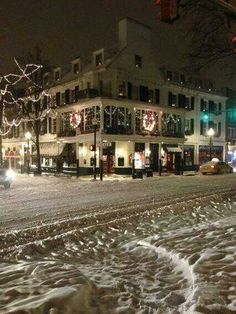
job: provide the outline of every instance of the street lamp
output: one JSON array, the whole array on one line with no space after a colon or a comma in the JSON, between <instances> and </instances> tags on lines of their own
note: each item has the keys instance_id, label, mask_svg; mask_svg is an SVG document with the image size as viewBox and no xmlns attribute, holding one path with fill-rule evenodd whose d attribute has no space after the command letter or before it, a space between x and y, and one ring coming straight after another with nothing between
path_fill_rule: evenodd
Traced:
<instances>
[{"instance_id":1,"label":"street lamp","mask_svg":"<svg viewBox=\"0 0 236 314\"><path fill-rule=\"evenodd\" d=\"M212 128L211 128L207 131L207 135L209 136L210 142L209 140L210 155L210 162L212 159L212 148L213 142L212 144L212 139L215 133L214 129Z\"/></svg>"},{"instance_id":2,"label":"street lamp","mask_svg":"<svg viewBox=\"0 0 236 314\"><path fill-rule=\"evenodd\" d=\"M58 138L57 141L58 146L58 150L56 162L56 169L58 173L60 173L62 169L61 170L60 155L60 146L63 142L63 139Z\"/></svg>"},{"instance_id":3,"label":"street lamp","mask_svg":"<svg viewBox=\"0 0 236 314\"><path fill-rule=\"evenodd\" d=\"M94 128L94 145L93 149L94 153L93 162L93 170L94 180L96 180L96 143L97 145L96 140L96 135L98 123L98 121L95 116L92 120L92 124Z\"/></svg>"},{"instance_id":4,"label":"street lamp","mask_svg":"<svg viewBox=\"0 0 236 314\"><path fill-rule=\"evenodd\" d=\"M25 137L27 141L27 155L26 153L27 161L27 173L29 176L30 172L30 151L29 142L32 137L32 135L28 130L25 134Z\"/></svg>"}]
</instances>

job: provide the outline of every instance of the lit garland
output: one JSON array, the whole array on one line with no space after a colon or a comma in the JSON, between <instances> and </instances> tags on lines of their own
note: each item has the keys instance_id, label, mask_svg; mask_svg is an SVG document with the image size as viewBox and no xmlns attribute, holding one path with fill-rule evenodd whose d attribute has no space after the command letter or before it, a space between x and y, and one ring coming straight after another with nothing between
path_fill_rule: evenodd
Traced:
<instances>
[{"instance_id":1,"label":"lit garland","mask_svg":"<svg viewBox=\"0 0 236 314\"><path fill-rule=\"evenodd\" d=\"M162 117L162 122L163 120L164 124L167 124L171 122L171 121L176 124L177 123L181 120L180 119L179 117L175 118L173 114L163 114Z\"/></svg>"}]
</instances>

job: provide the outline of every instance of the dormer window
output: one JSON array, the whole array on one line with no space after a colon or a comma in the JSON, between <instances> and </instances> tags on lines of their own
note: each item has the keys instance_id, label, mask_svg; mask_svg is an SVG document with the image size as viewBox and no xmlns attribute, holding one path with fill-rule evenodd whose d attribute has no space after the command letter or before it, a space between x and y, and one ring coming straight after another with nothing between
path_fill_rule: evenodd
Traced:
<instances>
[{"instance_id":1,"label":"dormer window","mask_svg":"<svg viewBox=\"0 0 236 314\"><path fill-rule=\"evenodd\" d=\"M168 81L172 81L173 77L173 75L171 71L167 71L167 79Z\"/></svg>"},{"instance_id":2,"label":"dormer window","mask_svg":"<svg viewBox=\"0 0 236 314\"><path fill-rule=\"evenodd\" d=\"M142 66L142 57L138 55L135 55L135 67L137 68L141 68Z\"/></svg>"},{"instance_id":3,"label":"dormer window","mask_svg":"<svg viewBox=\"0 0 236 314\"><path fill-rule=\"evenodd\" d=\"M100 50L93 52L94 64L97 67L102 65L103 63L104 65L104 49L100 49Z\"/></svg>"},{"instance_id":4,"label":"dormer window","mask_svg":"<svg viewBox=\"0 0 236 314\"><path fill-rule=\"evenodd\" d=\"M78 74L79 72L79 63L75 63L74 65L73 63L73 72L74 74Z\"/></svg>"},{"instance_id":5,"label":"dormer window","mask_svg":"<svg viewBox=\"0 0 236 314\"><path fill-rule=\"evenodd\" d=\"M61 74L61 70L60 69L56 69L55 71L54 69L54 79L55 81L59 81L60 79Z\"/></svg>"},{"instance_id":6,"label":"dormer window","mask_svg":"<svg viewBox=\"0 0 236 314\"><path fill-rule=\"evenodd\" d=\"M102 53L98 53L100 54L96 54L95 57L95 65L98 66L102 65L103 58Z\"/></svg>"}]
</instances>

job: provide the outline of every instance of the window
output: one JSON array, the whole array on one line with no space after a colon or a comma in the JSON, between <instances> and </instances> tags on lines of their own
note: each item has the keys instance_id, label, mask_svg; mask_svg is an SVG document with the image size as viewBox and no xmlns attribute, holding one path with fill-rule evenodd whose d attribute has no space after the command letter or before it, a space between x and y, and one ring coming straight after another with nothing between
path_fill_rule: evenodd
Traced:
<instances>
[{"instance_id":1,"label":"window","mask_svg":"<svg viewBox=\"0 0 236 314\"><path fill-rule=\"evenodd\" d=\"M79 86L75 86L75 91L74 89L75 93L75 101L78 101L79 97Z\"/></svg>"},{"instance_id":2,"label":"window","mask_svg":"<svg viewBox=\"0 0 236 314\"><path fill-rule=\"evenodd\" d=\"M148 92L148 88L149 87L145 86L140 85L140 90L139 88L140 96L140 101L147 102L148 102L148 98L149 94Z\"/></svg>"},{"instance_id":3,"label":"window","mask_svg":"<svg viewBox=\"0 0 236 314\"><path fill-rule=\"evenodd\" d=\"M197 83L199 89L201 89L203 86L203 81L202 80L198 80Z\"/></svg>"},{"instance_id":4,"label":"window","mask_svg":"<svg viewBox=\"0 0 236 314\"><path fill-rule=\"evenodd\" d=\"M236 132L235 128L231 127L229 127L228 130L228 137L234 139L236 134Z\"/></svg>"},{"instance_id":5,"label":"window","mask_svg":"<svg viewBox=\"0 0 236 314\"><path fill-rule=\"evenodd\" d=\"M182 94L178 94L178 106L182 108L185 108L186 98L186 96Z\"/></svg>"},{"instance_id":6,"label":"window","mask_svg":"<svg viewBox=\"0 0 236 314\"><path fill-rule=\"evenodd\" d=\"M149 103L153 103L153 101L154 95L153 90L148 90L148 101Z\"/></svg>"},{"instance_id":7,"label":"window","mask_svg":"<svg viewBox=\"0 0 236 314\"><path fill-rule=\"evenodd\" d=\"M128 90L128 99L132 99L132 83L130 82L129 81L127 86Z\"/></svg>"},{"instance_id":8,"label":"window","mask_svg":"<svg viewBox=\"0 0 236 314\"><path fill-rule=\"evenodd\" d=\"M103 54L101 53L97 54L95 56L95 65L98 66L102 65L103 61Z\"/></svg>"},{"instance_id":9,"label":"window","mask_svg":"<svg viewBox=\"0 0 236 314\"><path fill-rule=\"evenodd\" d=\"M74 74L78 74L79 72L79 63L77 62L78 63L74 63L73 66L73 72Z\"/></svg>"},{"instance_id":10,"label":"window","mask_svg":"<svg viewBox=\"0 0 236 314\"><path fill-rule=\"evenodd\" d=\"M220 136L221 136L221 122L218 122L218 131L217 135Z\"/></svg>"},{"instance_id":11,"label":"window","mask_svg":"<svg viewBox=\"0 0 236 314\"><path fill-rule=\"evenodd\" d=\"M185 119L185 135L192 135L194 132L194 119Z\"/></svg>"},{"instance_id":12,"label":"window","mask_svg":"<svg viewBox=\"0 0 236 314\"><path fill-rule=\"evenodd\" d=\"M64 105L65 105L65 93L62 93L61 96L61 104Z\"/></svg>"},{"instance_id":13,"label":"window","mask_svg":"<svg viewBox=\"0 0 236 314\"><path fill-rule=\"evenodd\" d=\"M201 112L207 111L207 102L203 99L201 99L201 104L200 102L201 110L200 108Z\"/></svg>"},{"instance_id":14,"label":"window","mask_svg":"<svg viewBox=\"0 0 236 314\"><path fill-rule=\"evenodd\" d=\"M124 97L125 95L126 87L126 83L123 81L119 86L119 97Z\"/></svg>"},{"instance_id":15,"label":"window","mask_svg":"<svg viewBox=\"0 0 236 314\"><path fill-rule=\"evenodd\" d=\"M210 101L208 102L209 108L209 112L214 113L216 113L217 109L217 105L214 101Z\"/></svg>"},{"instance_id":16,"label":"window","mask_svg":"<svg viewBox=\"0 0 236 314\"><path fill-rule=\"evenodd\" d=\"M180 82L181 84L185 84L186 78L185 80L185 76L186 75L182 74L180 76Z\"/></svg>"},{"instance_id":17,"label":"window","mask_svg":"<svg viewBox=\"0 0 236 314\"><path fill-rule=\"evenodd\" d=\"M65 103L68 104L70 103L70 90L68 89L66 90L65 91Z\"/></svg>"},{"instance_id":18,"label":"window","mask_svg":"<svg viewBox=\"0 0 236 314\"><path fill-rule=\"evenodd\" d=\"M99 83L99 91L100 95L103 95L103 80L100 80Z\"/></svg>"},{"instance_id":19,"label":"window","mask_svg":"<svg viewBox=\"0 0 236 314\"><path fill-rule=\"evenodd\" d=\"M173 76L171 71L167 71L167 80L169 81L173 79Z\"/></svg>"},{"instance_id":20,"label":"window","mask_svg":"<svg viewBox=\"0 0 236 314\"><path fill-rule=\"evenodd\" d=\"M221 114L222 108L222 106L221 101L218 105L218 110L219 112L217 113Z\"/></svg>"},{"instance_id":21,"label":"window","mask_svg":"<svg viewBox=\"0 0 236 314\"><path fill-rule=\"evenodd\" d=\"M159 89L155 89L155 102L156 104L160 104L160 90Z\"/></svg>"},{"instance_id":22,"label":"window","mask_svg":"<svg viewBox=\"0 0 236 314\"><path fill-rule=\"evenodd\" d=\"M55 81L59 81L60 79L60 70L56 70L54 74L54 77Z\"/></svg>"},{"instance_id":23,"label":"window","mask_svg":"<svg viewBox=\"0 0 236 314\"><path fill-rule=\"evenodd\" d=\"M206 135L207 127L207 123L202 120L200 120L200 135Z\"/></svg>"},{"instance_id":24,"label":"window","mask_svg":"<svg viewBox=\"0 0 236 314\"><path fill-rule=\"evenodd\" d=\"M132 133L131 124L131 111L127 108L123 107L107 106L104 109L104 128L107 133L112 134L130 134Z\"/></svg>"},{"instance_id":25,"label":"window","mask_svg":"<svg viewBox=\"0 0 236 314\"><path fill-rule=\"evenodd\" d=\"M169 92L168 95L168 105L172 107L177 107L177 95L173 94L171 93L173 92Z\"/></svg>"},{"instance_id":26,"label":"window","mask_svg":"<svg viewBox=\"0 0 236 314\"><path fill-rule=\"evenodd\" d=\"M135 55L135 67L137 68L141 68L142 66L142 57L138 55Z\"/></svg>"}]
</instances>

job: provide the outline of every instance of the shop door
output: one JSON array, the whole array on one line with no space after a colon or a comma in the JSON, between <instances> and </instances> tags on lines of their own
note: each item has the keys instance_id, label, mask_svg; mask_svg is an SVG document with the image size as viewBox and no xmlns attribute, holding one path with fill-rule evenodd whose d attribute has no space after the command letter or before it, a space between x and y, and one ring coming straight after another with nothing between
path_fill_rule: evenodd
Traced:
<instances>
[{"instance_id":1,"label":"shop door","mask_svg":"<svg viewBox=\"0 0 236 314\"><path fill-rule=\"evenodd\" d=\"M106 156L105 154L103 157L103 168L104 174L110 175L113 171L114 163L114 155L113 155L108 152Z\"/></svg>"},{"instance_id":2,"label":"shop door","mask_svg":"<svg viewBox=\"0 0 236 314\"><path fill-rule=\"evenodd\" d=\"M181 164L181 153L175 153L175 166L174 164L175 170L175 174L180 174L181 172L181 167L182 169Z\"/></svg>"},{"instance_id":3,"label":"shop door","mask_svg":"<svg viewBox=\"0 0 236 314\"><path fill-rule=\"evenodd\" d=\"M174 170L174 166L173 168L174 162L174 154L170 152L168 152L167 155L167 161L166 166L167 172L170 172Z\"/></svg>"},{"instance_id":4,"label":"shop door","mask_svg":"<svg viewBox=\"0 0 236 314\"><path fill-rule=\"evenodd\" d=\"M158 170L159 166L158 168L159 160L158 151L159 145L157 144L150 144L150 168L154 171L158 171L159 169Z\"/></svg>"}]
</instances>

